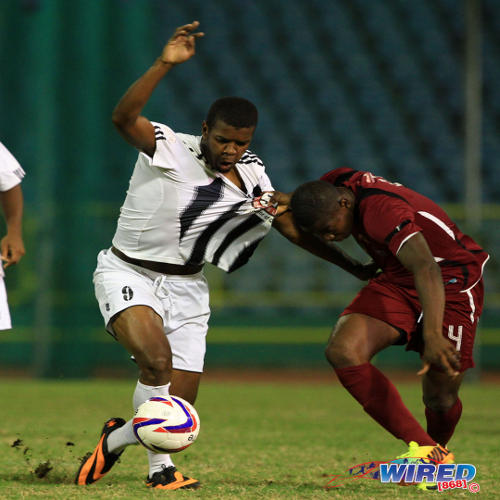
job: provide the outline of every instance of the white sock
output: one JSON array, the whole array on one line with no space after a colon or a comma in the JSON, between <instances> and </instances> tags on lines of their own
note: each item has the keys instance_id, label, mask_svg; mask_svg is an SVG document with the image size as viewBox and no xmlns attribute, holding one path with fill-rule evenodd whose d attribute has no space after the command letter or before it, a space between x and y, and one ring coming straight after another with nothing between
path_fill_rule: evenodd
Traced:
<instances>
[{"instance_id":1,"label":"white sock","mask_svg":"<svg viewBox=\"0 0 500 500\"><path fill-rule=\"evenodd\" d=\"M151 477L154 473L162 470L162 465L165 465L167 467L174 465L169 454L164 454L154 453L148 450L147 449L149 464L149 477Z\"/></svg>"},{"instance_id":2,"label":"white sock","mask_svg":"<svg viewBox=\"0 0 500 500\"><path fill-rule=\"evenodd\" d=\"M146 386L139 382L138 381L134 397L134 407L137 408L141 403L154 396L169 396L169 384L162 386ZM147 450L149 465L149 477L151 477L154 473L162 470L162 465L168 467L174 465L169 454L165 454L155 453Z\"/></svg>"},{"instance_id":3,"label":"white sock","mask_svg":"<svg viewBox=\"0 0 500 500\"><path fill-rule=\"evenodd\" d=\"M162 386L151 386L145 385L138 381L135 390L133 397L133 401L134 413L139 406L150 398L154 396L169 396L169 391L170 383Z\"/></svg>"},{"instance_id":4,"label":"white sock","mask_svg":"<svg viewBox=\"0 0 500 500\"><path fill-rule=\"evenodd\" d=\"M132 429L132 418L123 426L110 434L108 440L108 448L112 451L116 453L130 444L137 444L137 440ZM135 388L133 401L134 407L134 411L143 403L154 396L168 396L170 384L155 386L145 385L138 381ZM153 453L152 451L146 450L148 454L149 468L149 478L155 473L162 470L162 465L169 467L174 464L167 453ZM118 434L113 441L114 435L126 427L129 431L122 434ZM111 446L115 447L111 450Z\"/></svg>"},{"instance_id":5,"label":"white sock","mask_svg":"<svg viewBox=\"0 0 500 500\"><path fill-rule=\"evenodd\" d=\"M127 421L125 425L115 430L109 434L107 441L108 451L117 454L121 452L126 446L133 444L138 444L138 442L133 431L132 419Z\"/></svg>"},{"instance_id":6,"label":"white sock","mask_svg":"<svg viewBox=\"0 0 500 500\"><path fill-rule=\"evenodd\" d=\"M108 451L116 454L122 451L127 445L138 444L138 442L133 431L132 418L125 425L117 429L110 434L107 441ZM138 407L138 406L154 395L168 395L168 389L170 384L163 386L156 387L144 385L138 381L133 396L133 400L134 412ZM168 466L171 461L169 460L165 463Z\"/></svg>"}]
</instances>

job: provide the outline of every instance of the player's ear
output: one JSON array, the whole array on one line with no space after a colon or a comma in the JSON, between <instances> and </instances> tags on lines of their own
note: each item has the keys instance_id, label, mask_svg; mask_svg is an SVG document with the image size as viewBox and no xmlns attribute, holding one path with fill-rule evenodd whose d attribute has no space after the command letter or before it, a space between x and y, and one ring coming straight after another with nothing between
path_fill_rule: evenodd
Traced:
<instances>
[{"instance_id":1,"label":"player's ear","mask_svg":"<svg viewBox=\"0 0 500 500\"><path fill-rule=\"evenodd\" d=\"M204 140L206 140L208 135L208 131L209 129L208 125L206 121L203 121L202 124L202 136Z\"/></svg>"},{"instance_id":2,"label":"player's ear","mask_svg":"<svg viewBox=\"0 0 500 500\"><path fill-rule=\"evenodd\" d=\"M349 198L342 196L338 201L339 206L342 208L351 208L352 204L351 200Z\"/></svg>"}]
</instances>

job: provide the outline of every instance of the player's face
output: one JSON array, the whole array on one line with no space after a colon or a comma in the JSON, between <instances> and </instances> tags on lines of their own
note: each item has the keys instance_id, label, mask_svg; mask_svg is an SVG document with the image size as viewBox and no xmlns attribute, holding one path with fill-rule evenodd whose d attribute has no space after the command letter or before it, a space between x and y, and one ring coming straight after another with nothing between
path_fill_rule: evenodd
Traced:
<instances>
[{"instance_id":1,"label":"player's face","mask_svg":"<svg viewBox=\"0 0 500 500\"><path fill-rule=\"evenodd\" d=\"M318 220L314 225L312 229L313 234L322 240L327 242L334 241L341 241L349 237L352 231L353 219L353 212L350 206L343 206L341 205L334 208L330 214Z\"/></svg>"},{"instance_id":2,"label":"player's face","mask_svg":"<svg viewBox=\"0 0 500 500\"><path fill-rule=\"evenodd\" d=\"M202 150L207 160L213 169L223 173L231 171L244 153L248 148L252 139L255 127L236 128L227 124L221 120L217 120L210 129L204 121L202 127Z\"/></svg>"}]
</instances>

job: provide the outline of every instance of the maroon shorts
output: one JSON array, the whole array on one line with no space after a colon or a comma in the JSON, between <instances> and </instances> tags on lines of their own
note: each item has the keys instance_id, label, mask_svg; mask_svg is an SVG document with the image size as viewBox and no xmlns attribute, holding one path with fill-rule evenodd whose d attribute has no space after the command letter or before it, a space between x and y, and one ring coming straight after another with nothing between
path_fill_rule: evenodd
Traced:
<instances>
[{"instance_id":1,"label":"maroon shorts","mask_svg":"<svg viewBox=\"0 0 500 500\"><path fill-rule=\"evenodd\" d=\"M406 339L402 342L407 344L406 349L423 353L421 307L416 290L397 286L384 279L383 275L371 280L358 294L341 315L356 313L364 314L386 322L406 335ZM483 308L484 287L482 278L474 287L465 292L445 288L446 298L443 327L443 336L453 343L461 354L461 372L475 366L473 359L473 347L477 324Z\"/></svg>"}]
</instances>

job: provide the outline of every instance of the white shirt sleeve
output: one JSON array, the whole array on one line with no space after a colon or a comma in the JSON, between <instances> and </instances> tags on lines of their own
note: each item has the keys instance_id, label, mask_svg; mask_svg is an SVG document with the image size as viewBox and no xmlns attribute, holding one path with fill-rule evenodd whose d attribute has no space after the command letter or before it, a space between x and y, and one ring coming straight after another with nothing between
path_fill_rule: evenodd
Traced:
<instances>
[{"instance_id":1,"label":"white shirt sleeve","mask_svg":"<svg viewBox=\"0 0 500 500\"><path fill-rule=\"evenodd\" d=\"M155 152L153 158L148 157L150 165L162 168L168 170L178 170L179 162L185 152L185 148L183 144L172 129L163 124L152 122L155 130L156 146Z\"/></svg>"},{"instance_id":2,"label":"white shirt sleeve","mask_svg":"<svg viewBox=\"0 0 500 500\"><path fill-rule=\"evenodd\" d=\"M18 161L16 159L0 141L0 192L8 191L20 183L24 177L25 173Z\"/></svg>"},{"instance_id":3,"label":"white shirt sleeve","mask_svg":"<svg viewBox=\"0 0 500 500\"><path fill-rule=\"evenodd\" d=\"M274 191L271 181L268 176L264 169L263 170L260 176L260 180L259 185L260 185L263 192L270 191Z\"/></svg>"}]
</instances>

